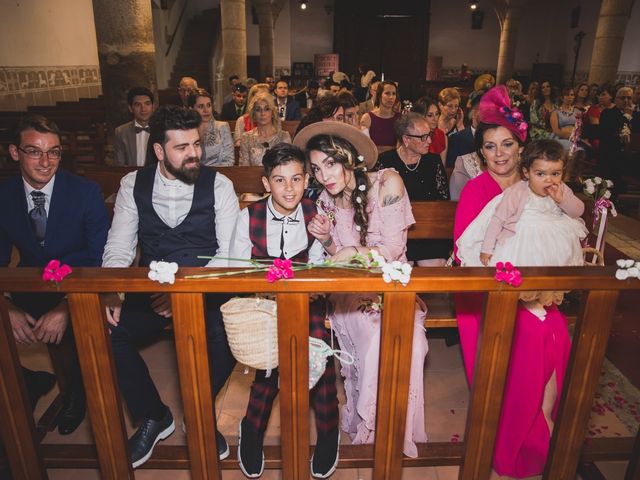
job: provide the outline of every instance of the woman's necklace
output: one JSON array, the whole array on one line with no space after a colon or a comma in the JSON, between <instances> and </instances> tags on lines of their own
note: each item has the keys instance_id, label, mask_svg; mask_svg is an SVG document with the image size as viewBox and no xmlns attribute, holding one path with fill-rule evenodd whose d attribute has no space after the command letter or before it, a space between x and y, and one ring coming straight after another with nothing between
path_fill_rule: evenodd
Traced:
<instances>
[{"instance_id":1,"label":"woman's necklace","mask_svg":"<svg viewBox=\"0 0 640 480\"><path fill-rule=\"evenodd\" d=\"M408 171L412 172L416 171L420 164L422 157L421 155L418 160L414 165L413 168L409 166L402 156L405 154L400 154L400 151L398 151L399 156L405 167ZM404 152L404 148L402 151Z\"/></svg>"}]
</instances>

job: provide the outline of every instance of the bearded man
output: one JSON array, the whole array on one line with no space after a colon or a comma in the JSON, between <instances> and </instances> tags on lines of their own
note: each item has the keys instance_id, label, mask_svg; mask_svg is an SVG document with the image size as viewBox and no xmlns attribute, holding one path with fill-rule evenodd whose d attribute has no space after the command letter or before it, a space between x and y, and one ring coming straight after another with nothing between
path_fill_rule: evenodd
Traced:
<instances>
[{"instance_id":1,"label":"bearded man","mask_svg":"<svg viewBox=\"0 0 640 480\"><path fill-rule=\"evenodd\" d=\"M102 267L128 267L133 263L138 245L141 253L140 266L148 266L153 260L175 262L180 266L227 266L229 242L240 210L231 180L214 171L200 166L202 152L198 130L201 120L197 111L169 105L160 107L150 119L150 155L153 161L143 169L129 173L122 179L115 206L113 220L103 258ZM170 323L172 316L170 298L164 293L146 294L135 293L126 295L106 294L104 300L111 332L111 338L119 385L133 421L141 425L128 442L133 468L138 467L149 459L156 443L172 434L176 427L170 409L162 401L145 363L138 351L137 344L156 335ZM205 298L205 319L213 396L220 391L230 375L235 363L228 345L219 306L227 300L227 296L207 294ZM223 459L229 455L229 447L220 432L216 432L219 458ZM199 256L215 257L209 263Z\"/></svg>"}]
</instances>

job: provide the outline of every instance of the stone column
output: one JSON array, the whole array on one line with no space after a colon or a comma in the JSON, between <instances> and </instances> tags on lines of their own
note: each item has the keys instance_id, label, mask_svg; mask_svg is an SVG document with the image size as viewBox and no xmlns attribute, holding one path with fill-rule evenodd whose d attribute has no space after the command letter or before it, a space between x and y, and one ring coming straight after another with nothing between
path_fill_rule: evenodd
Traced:
<instances>
[{"instance_id":1,"label":"stone column","mask_svg":"<svg viewBox=\"0 0 640 480\"><path fill-rule=\"evenodd\" d=\"M224 82L227 85L224 90L228 90L228 77L235 74L239 76L244 82L247 76L246 24L245 9L245 0L221 0L221 24L223 56ZM228 91L223 91L221 95L225 95Z\"/></svg>"},{"instance_id":2,"label":"stone column","mask_svg":"<svg viewBox=\"0 0 640 480\"><path fill-rule=\"evenodd\" d=\"M146 86L155 92L157 88L154 35L152 21L151 2L147 0L93 0L93 6L103 93L107 107L106 112L107 127L111 129L131 119L126 99L127 90L135 86Z\"/></svg>"},{"instance_id":3,"label":"stone column","mask_svg":"<svg viewBox=\"0 0 640 480\"><path fill-rule=\"evenodd\" d=\"M588 82L601 84L606 82L615 83L627 22L631 14L633 0L603 0L601 6L596 32L589 73Z\"/></svg>"},{"instance_id":4,"label":"stone column","mask_svg":"<svg viewBox=\"0 0 640 480\"><path fill-rule=\"evenodd\" d=\"M273 17L273 12L270 0L255 0L255 5L259 23L260 60L260 77L259 81L263 81L266 76L274 76L274 71L275 45L274 38L274 27L275 21Z\"/></svg>"},{"instance_id":5,"label":"stone column","mask_svg":"<svg viewBox=\"0 0 640 480\"><path fill-rule=\"evenodd\" d=\"M526 0L513 0L503 2L502 6L495 9L500 21L501 29L496 79L496 84L504 84L513 75L515 62L515 55L517 44L518 27Z\"/></svg>"}]
</instances>

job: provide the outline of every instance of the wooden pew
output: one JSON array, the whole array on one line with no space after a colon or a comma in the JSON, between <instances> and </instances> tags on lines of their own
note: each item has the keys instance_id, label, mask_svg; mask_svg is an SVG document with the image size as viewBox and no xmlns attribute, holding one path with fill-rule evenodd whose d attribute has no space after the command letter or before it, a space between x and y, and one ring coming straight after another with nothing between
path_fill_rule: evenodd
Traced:
<instances>
[{"instance_id":1,"label":"wooden pew","mask_svg":"<svg viewBox=\"0 0 640 480\"><path fill-rule=\"evenodd\" d=\"M416 268L407 287L385 283L379 274L338 270L296 272L296 278L268 284L263 273L215 279L185 279L184 275L202 273L206 269L180 269L175 285L161 285L148 280L146 268L109 269L78 268L57 286L40 280L40 269L4 269L0 269L0 290L41 292L58 291L67 293L96 445L39 445L34 436L33 421L20 369L4 298L0 298L0 429L15 478L46 479L46 468L99 468L104 479L129 478L133 476L128 458L122 404L117 392L115 370L99 292L170 292L172 301L180 389L187 427L187 447L160 445L144 468L189 468L193 479L221 479L220 468L237 469L235 445L229 460L218 461L215 440L215 420L206 349L203 292L274 292L278 303L280 382L281 447L266 447L267 467L283 469L282 478L296 480L309 478L308 328L308 294L319 292L383 292L385 308L382 324L375 445L341 445L340 468L373 468L373 479L400 479L403 466L461 465L460 480L487 480L490 475L492 454L511 348L519 290L494 281L492 269ZM464 443L430 443L419 445L418 458L405 458L402 453L407 404L412 338L415 294L423 292L488 292L481 330L476 372L472 387ZM574 332L572 350L543 480L575 478L578 462L632 458L634 438L593 439L584 443L588 420L619 292L640 289L640 280L614 281L615 267L585 269L575 268L523 268L522 290L583 290L587 291ZM632 461L626 478L639 478L638 463Z\"/></svg>"}]
</instances>

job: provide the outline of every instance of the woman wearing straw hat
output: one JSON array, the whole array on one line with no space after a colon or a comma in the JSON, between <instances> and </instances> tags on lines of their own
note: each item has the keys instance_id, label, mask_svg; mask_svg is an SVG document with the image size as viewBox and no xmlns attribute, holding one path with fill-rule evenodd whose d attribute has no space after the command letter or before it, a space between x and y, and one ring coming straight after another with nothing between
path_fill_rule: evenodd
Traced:
<instances>
[{"instance_id":1,"label":"woman wearing straw hat","mask_svg":"<svg viewBox=\"0 0 640 480\"><path fill-rule=\"evenodd\" d=\"M309 231L322 242L327 252L336 261L347 261L357 254L366 255L374 249L388 261L406 261L407 229L415 222L406 190L400 176L392 169L370 172L377 159L376 145L358 129L345 123L327 121L306 126L294 139L294 143L306 150L312 173L323 189L317 202L319 213L309 225ZM380 315L376 294L334 294L329 297L334 309L329 318L342 348L355 356L354 365L342 365L347 401L342 410L342 427L350 436L354 444L372 443L374 438L380 335ZM423 367L428 348L423 326L425 313L420 307L416 306L407 416L403 451L409 457L417 456L416 442L425 442L427 438L424 425Z\"/></svg>"}]
</instances>

